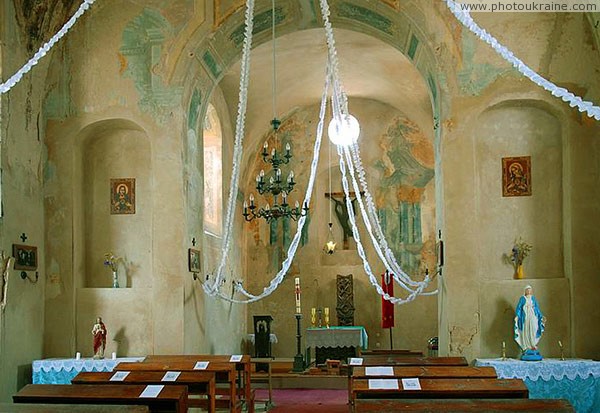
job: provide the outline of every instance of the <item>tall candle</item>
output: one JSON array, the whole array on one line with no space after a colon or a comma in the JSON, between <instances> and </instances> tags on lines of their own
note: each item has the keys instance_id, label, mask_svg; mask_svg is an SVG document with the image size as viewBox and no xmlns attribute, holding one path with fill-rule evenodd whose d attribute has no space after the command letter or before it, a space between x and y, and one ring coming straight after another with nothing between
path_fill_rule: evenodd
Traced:
<instances>
[{"instance_id":1,"label":"tall candle","mask_svg":"<svg viewBox=\"0 0 600 413\"><path fill-rule=\"evenodd\" d=\"M295 281L295 296L296 314L301 314L301 307L300 296L301 292L300 285L300 278L296 276Z\"/></svg>"}]
</instances>

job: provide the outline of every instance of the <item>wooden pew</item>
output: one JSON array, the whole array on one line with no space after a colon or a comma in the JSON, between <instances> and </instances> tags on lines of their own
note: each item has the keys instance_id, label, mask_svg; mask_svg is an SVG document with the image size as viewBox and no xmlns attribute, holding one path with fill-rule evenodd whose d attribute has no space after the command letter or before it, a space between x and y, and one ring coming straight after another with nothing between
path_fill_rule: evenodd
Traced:
<instances>
[{"instance_id":1,"label":"wooden pew","mask_svg":"<svg viewBox=\"0 0 600 413\"><path fill-rule=\"evenodd\" d=\"M474 378L452 379L433 379L426 378L419 379L421 390L403 390L402 381L395 379L398 383L398 389L369 389L369 379L357 379L352 382L352 400L354 404L358 398L407 398L418 399L441 398L453 399L492 398L528 398L528 389L521 379L488 379Z\"/></svg>"},{"instance_id":2,"label":"wooden pew","mask_svg":"<svg viewBox=\"0 0 600 413\"><path fill-rule=\"evenodd\" d=\"M168 410L180 413L187 413L187 403L188 395L186 386L165 386L156 398L143 398L139 397L146 387L145 385L126 385L122 384L97 386L98 385L58 385L28 384L13 396L13 402L18 403L69 404L94 404L98 405L105 404L110 405L114 404L125 405L147 405L151 412Z\"/></svg>"},{"instance_id":3,"label":"wooden pew","mask_svg":"<svg viewBox=\"0 0 600 413\"><path fill-rule=\"evenodd\" d=\"M429 378L433 379L438 378L479 378L494 379L498 378L495 369L491 367L450 366L392 366L394 376L366 374L367 367L362 366L358 366L353 368L352 378L356 379L361 378Z\"/></svg>"},{"instance_id":4,"label":"wooden pew","mask_svg":"<svg viewBox=\"0 0 600 413\"><path fill-rule=\"evenodd\" d=\"M209 362L207 368L202 370L193 369L197 361L179 362L173 362L123 362L116 365L113 371L153 371L157 372L176 371L201 371L214 373L216 378L217 382L227 382L229 389L228 395L229 401L229 408L233 411L241 410L237 403L236 378L236 368L234 363L223 363ZM197 360L200 361L208 361L206 360Z\"/></svg>"},{"instance_id":5,"label":"wooden pew","mask_svg":"<svg viewBox=\"0 0 600 413\"><path fill-rule=\"evenodd\" d=\"M147 413L150 411L147 406L135 405L101 405L61 404L54 404L50 405L42 404L24 404L0 403L0 413L66 413L70 412L77 413Z\"/></svg>"},{"instance_id":6,"label":"wooden pew","mask_svg":"<svg viewBox=\"0 0 600 413\"><path fill-rule=\"evenodd\" d=\"M419 351L408 350L396 349L385 350L381 349L374 349L372 350L360 351L360 356L365 355L391 355L419 357L423 357L423 352Z\"/></svg>"},{"instance_id":7,"label":"wooden pew","mask_svg":"<svg viewBox=\"0 0 600 413\"><path fill-rule=\"evenodd\" d=\"M358 413L367 412L383 412L387 413L403 411L412 412L445 413L457 413L480 412L492 413L507 412L543 412L566 413L574 413L575 410L567 400L513 399L433 399L429 400L411 399L357 399L354 411Z\"/></svg>"},{"instance_id":8,"label":"wooden pew","mask_svg":"<svg viewBox=\"0 0 600 413\"><path fill-rule=\"evenodd\" d=\"M362 365L365 366L441 366L468 366L467 358L461 357L420 357L396 355L392 354L386 354L384 355L365 355L361 357L363 360Z\"/></svg>"},{"instance_id":9,"label":"wooden pew","mask_svg":"<svg viewBox=\"0 0 600 413\"><path fill-rule=\"evenodd\" d=\"M175 381L162 381L166 372L150 371L133 371L128 374L123 381L110 381L115 372L80 372L76 377L72 379L72 384L100 384L104 385L127 384L145 384L186 385L188 388L188 397L192 395L206 395L208 398L207 408L210 413L215 412L215 372L198 371L187 371L181 372ZM188 398L188 406L200 406L198 399Z\"/></svg>"},{"instance_id":10,"label":"wooden pew","mask_svg":"<svg viewBox=\"0 0 600 413\"><path fill-rule=\"evenodd\" d=\"M205 361L221 363L229 363L232 355L150 355L145 358L143 362L147 363L158 362L188 362ZM253 413L254 411L253 393L251 389L251 370L252 372L251 357L248 355L243 355L241 360L238 362L234 362L237 371L242 373L243 377L243 382L239 384L243 391L244 400L247 405L248 413Z\"/></svg>"}]
</instances>

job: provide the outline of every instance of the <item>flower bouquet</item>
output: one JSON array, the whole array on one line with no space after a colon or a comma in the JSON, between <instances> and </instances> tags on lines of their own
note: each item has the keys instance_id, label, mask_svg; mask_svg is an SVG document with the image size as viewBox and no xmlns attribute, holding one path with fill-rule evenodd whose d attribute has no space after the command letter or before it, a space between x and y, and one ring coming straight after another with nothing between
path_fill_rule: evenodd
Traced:
<instances>
[{"instance_id":1,"label":"flower bouquet","mask_svg":"<svg viewBox=\"0 0 600 413\"><path fill-rule=\"evenodd\" d=\"M104 254L104 265L110 267L112 271L113 279L113 288L119 288L118 279L117 275L118 263L123 260L123 259L124 258L115 256L112 252L109 252Z\"/></svg>"},{"instance_id":2,"label":"flower bouquet","mask_svg":"<svg viewBox=\"0 0 600 413\"><path fill-rule=\"evenodd\" d=\"M510 253L504 254L504 258L506 262L512 265L515 271L515 278L520 279L524 278L523 271L523 262L525 258L529 255L532 249L532 245L527 243L520 238L515 241L514 245Z\"/></svg>"}]
</instances>

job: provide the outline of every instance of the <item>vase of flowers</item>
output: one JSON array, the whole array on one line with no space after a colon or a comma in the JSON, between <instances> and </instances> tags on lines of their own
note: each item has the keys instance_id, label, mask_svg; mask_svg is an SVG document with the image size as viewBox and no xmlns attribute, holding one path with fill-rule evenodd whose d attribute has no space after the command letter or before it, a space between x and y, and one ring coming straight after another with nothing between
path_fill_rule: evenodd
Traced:
<instances>
[{"instance_id":1,"label":"vase of flowers","mask_svg":"<svg viewBox=\"0 0 600 413\"><path fill-rule=\"evenodd\" d=\"M514 245L510 253L504 255L505 261L512 265L514 269L514 279L524 279L523 262L524 260L529 254L532 249L532 245L527 243L520 238L515 241Z\"/></svg>"},{"instance_id":2,"label":"vase of flowers","mask_svg":"<svg viewBox=\"0 0 600 413\"><path fill-rule=\"evenodd\" d=\"M122 257L115 256L112 252L109 252L104 255L104 265L110 267L112 272L112 276L113 288L119 288L118 277L118 261L122 261Z\"/></svg>"}]
</instances>

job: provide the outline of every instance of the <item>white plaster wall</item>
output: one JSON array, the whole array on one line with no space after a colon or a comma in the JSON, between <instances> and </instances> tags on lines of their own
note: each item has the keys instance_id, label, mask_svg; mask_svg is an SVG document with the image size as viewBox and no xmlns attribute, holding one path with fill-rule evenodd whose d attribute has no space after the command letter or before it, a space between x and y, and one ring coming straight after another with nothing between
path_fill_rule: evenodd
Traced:
<instances>
[{"instance_id":1,"label":"white plaster wall","mask_svg":"<svg viewBox=\"0 0 600 413\"><path fill-rule=\"evenodd\" d=\"M505 102L489 109L480 116L473 132L475 151L474 181L475 185L478 249L477 254L480 264L480 277L486 279L510 279L514 271L512 266L503 263L503 255L510 252L515 240L520 237L533 246L530 256L524 260L524 269L527 278L544 278L563 277L562 212L562 150L561 125L554 116L525 102ZM502 157L531 156L532 196L502 197Z\"/></svg>"},{"instance_id":2,"label":"white plaster wall","mask_svg":"<svg viewBox=\"0 0 600 413\"><path fill-rule=\"evenodd\" d=\"M152 221L154 191L151 191L151 152L148 137L141 131L129 129L109 129L107 133L89 137L86 141L83 158L84 186L79 194L83 197L85 244L85 277L84 286L89 287L112 287L112 269L103 265L104 254L110 252L124 259L118 265L119 287L152 287L151 271L152 265L152 228L148 223ZM110 179L135 178L135 214L110 214Z\"/></svg>"}]
</instances>

